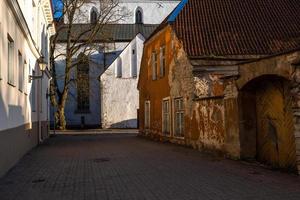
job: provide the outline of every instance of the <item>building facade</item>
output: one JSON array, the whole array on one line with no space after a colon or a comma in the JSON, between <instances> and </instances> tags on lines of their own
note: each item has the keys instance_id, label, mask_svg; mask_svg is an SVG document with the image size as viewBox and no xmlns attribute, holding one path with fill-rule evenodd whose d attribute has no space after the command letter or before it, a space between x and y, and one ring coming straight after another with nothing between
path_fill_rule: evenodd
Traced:
<instances>
[{"instance_id":1,"label":"building facade","mask_svg":"<svg viewBox=\"0 0 300 200\"><path fill-rule=\"evenodd\" d=\"M142 56L144 39L143 35L138 34L124 49L120 54L114 61L105 71L101 76L102 112L102 128L136 128L138 124L137 123L137 112L139 104L138 101L137 79L138 81L139 68Z\"/></svg>"},{"instance_id":2,"label":"building facade","mask_svg":"<svg viewBox=\"0 0 300 200\"><path fill-rule=\"evenodd\" d=\"M51 35L56 31L52 23L52 17L51 2L48 0L34 0L30 1L12 0L5 0L0 2L0 101L0 176L12 167L25 153L48 137L48 132L49 106L47 98L47 92L49 81L49 73L47 73L47 69L42 73L39 66L42 62L45 65L48 61L48 41ZM36 77L43 75L42 77Z\"/></svg>"},{"instance_id":3,"label":"building facade","mask_svg":"<svg viewBox=\"0 0 300 200\"><path fill-rule=\"evenodd\" d=\"M140 135L184 145L207 151L218 152L233 158L253 159L276 168L282 168L293 171L300 171L299 107L299 56L300 42L299 37L291 37L291 35L299 35L299 18L293 8L300 8L299 2L295 1L286 4L280 0L273 2L264 1L264 7L249 1L238 3L233 6L224 1L215 6L215 2L190 0L181 2L175 10L145 42L138 87L140 92ZM236 17L239 12L252 16L253 21ZM288 21L298 26L284 26L279 22ZM204 14L207 8L212 9L213 16ZM279 20L273 22L272 26L267 26L274 16ZM249 8L253 11L256 7L260 7L260 11L250 12ZM215 23L215 21L225 20L224 23ZM231 13L231 17L227 16L227 11ZM290 14L285 16L282 12Z\"/></svg>"},{"instance_id":4,"label":"building facade","mask_svg":"<svg viewBox=\"0 0 300 200\"><path fill-rule=\"evenodd\" d=\"M141 38L147 38L157 26L176 6L180 2L177 0L161 0L157 1L147 0L138 1L134 0L120 0L117 9L124 13L121 20L109 22L105 25L106 34L105 37L110 39L108 41L99 35L94 41L93 46L100 47L89 57L89 61L86 65L89 69L89 87L85 89L88 91L84 102L88 102L84 110L77 109L81 107L78 86L74 84L71 84L65 111L67 126L71 128L88 127L119 128L137 128L137 122L138 95L137 86L137 80L138 74L131 75L131 69L136 68L137 74L139 70L139 64L143 45L140 45ZM74 20L74 29L80 29L91 24L93 20L93 16L101 15L101 6L97 0L85 4L78 10L77 15ZM113 62L122 62L122 66L123 76L110 75L114 67ZM59 72L59 76L63 76L65 66L64 57L60 57L60 59L56 61L56 65ZM59 40L59 46L56 50L59 54L65 47L65 39L62 33ZM54 108L52 108L51 120L54 124ZM136 56L131 56L129 50L134 51ZM128 103L124 108L124 98ZM68 20L65 18L63 23L67 24ZM137 49L131 49L134 43ZM78 79L74 70L74 79ZM64 81L58 81L62 87ZM128 56L123 56L127 51ZM116 91L124 91L119 93Z\"/></svg>"}]
</instances>

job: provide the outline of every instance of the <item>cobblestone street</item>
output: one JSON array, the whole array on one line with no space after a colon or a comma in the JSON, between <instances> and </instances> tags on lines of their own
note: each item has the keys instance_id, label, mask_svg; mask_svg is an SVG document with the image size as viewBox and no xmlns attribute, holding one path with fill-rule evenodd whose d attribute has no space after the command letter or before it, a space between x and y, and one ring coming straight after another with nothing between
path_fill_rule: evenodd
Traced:
<instances>
[{"instance_id":1,"label":"cobblestone street","mask_svg":"<svg viewBox=\"0 0 300 200\"><path fill-rule=\"evenodd\" d=\"M239 200L246 199L270 199L275 200L300 199L300 179L295 175L269 170L252 164L218 158L203 154L195 150L169 144L164 144L137 137L133 134L103 134L101 135L60 135L51 138L42 145L34 149L21 159L19 163L0 180L0 199L41 200L73 200L78 199L83 200L104 199L126 199L130 200L137 199L168 199L172 200L195 199L235 199Z\"/></svg>"}]
</instances>

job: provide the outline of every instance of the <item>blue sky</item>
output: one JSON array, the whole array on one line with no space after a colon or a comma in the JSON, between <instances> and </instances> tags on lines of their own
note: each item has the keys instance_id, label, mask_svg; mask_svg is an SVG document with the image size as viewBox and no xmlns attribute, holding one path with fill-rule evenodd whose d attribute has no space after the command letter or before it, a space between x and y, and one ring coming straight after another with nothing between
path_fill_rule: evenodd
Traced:
<instances>
[{"instance_id":1,"label":"blue sky","mask_svg":"<svg viewBox=\"0 0 300 200\"><path fill-rule=\"evenodd\" d=\"M58 18L61 17L62 13L61 11L63 7L63 5L61 1L63 0L52 0L52 4L53 4L54 11L57 10L59 11L55 12L54 17L54 18Z\"/></svg>"}]
</instances>

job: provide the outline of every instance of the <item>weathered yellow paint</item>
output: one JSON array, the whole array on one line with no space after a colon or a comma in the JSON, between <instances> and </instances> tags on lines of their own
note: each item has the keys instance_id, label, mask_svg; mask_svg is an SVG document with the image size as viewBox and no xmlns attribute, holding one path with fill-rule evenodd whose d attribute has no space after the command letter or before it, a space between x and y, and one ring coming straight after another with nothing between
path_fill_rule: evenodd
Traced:
<instances>
[{"instance_id":1,"label":"weathered yellow paint","mask_svg":"<svg viewBox=\"0 0 300 200\"><path fill-rule=\"evenodd\" d=\"M285 168L289 168L296 169L296 157L295 144L294 127L291 103L291 97L289 94L289 88L287 82L282 80L271 80L273 81L263 80L256 91L257 126L257 156L258 160L269 164L276 167Z\"/></svg>"}]
</instances>

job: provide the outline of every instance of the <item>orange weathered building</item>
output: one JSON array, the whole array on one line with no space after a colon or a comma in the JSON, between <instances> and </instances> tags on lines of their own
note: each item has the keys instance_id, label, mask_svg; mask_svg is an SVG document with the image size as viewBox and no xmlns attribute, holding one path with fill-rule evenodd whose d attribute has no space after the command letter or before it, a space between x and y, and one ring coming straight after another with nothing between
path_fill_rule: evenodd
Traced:
<instances>
[{"instance_id":1,"label":"orange weathered building","mask_svg":"<svg viewBox=\"0 0 300 200\"><path fill-rule=\"evenodd\" d=\"M283 168L300 171L300 42L300 21L298 12L300 8L300 2L295 0L288 3L282 0L253 2L249 0L232 2L233 1L189 0L184 0L165 20L145 43L138 86L140 93L140 108L139 112L140 124L140 134L149 137L194 147L203 150L216 151L233 158L254 159L279 168Z\"/></svg>"}]
</instances>

